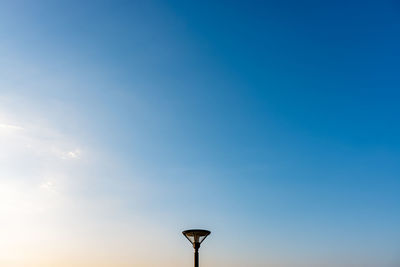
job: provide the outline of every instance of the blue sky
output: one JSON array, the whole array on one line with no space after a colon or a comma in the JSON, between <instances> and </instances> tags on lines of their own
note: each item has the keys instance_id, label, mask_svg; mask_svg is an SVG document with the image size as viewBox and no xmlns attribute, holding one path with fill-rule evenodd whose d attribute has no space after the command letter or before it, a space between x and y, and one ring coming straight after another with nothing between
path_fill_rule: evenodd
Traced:
<instances>
[{"instance_id":1,"label":"blue sky","mask_svg":"<svg viewBox=\"0 0 400 267\"><path fill-rule=\"evenodd\" d=\"M205 266L350 266L393 267L399 263L400 145L399 107L400 69L400 6L394 1L204 1L200 2L176 1L4 1L0 5L0 132L2 151L0 155L2 201L1 214L7 219L2 228L7 237L0 242L0 262L2 266L99 266L100 262L105 266L185 266L191 262L191 248L179 233L186 228L205 227L213 232L202 249L202 259ZM158 241L163 245L162 260L154 257ZM14 253L17 248L26 256Z\"/></svg>"}]
</instances>

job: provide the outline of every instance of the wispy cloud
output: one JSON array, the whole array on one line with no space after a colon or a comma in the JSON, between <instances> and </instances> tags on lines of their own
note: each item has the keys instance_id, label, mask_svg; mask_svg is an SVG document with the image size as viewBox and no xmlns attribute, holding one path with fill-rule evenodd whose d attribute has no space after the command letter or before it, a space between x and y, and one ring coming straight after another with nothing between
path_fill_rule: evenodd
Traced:
<instances>
[{"instance_id":1,"label":"wispy cloud","mask_svg":"<svg viewBox=\"0 0 400 267\"><path fill-rule=\"evenodd\" d=\"M22 130L25 128L16 125L8 124L0 123L0 129L5 130L3 129L8 130Z\"/></svg>"},{"instance_id":2,"label":"wispy cloud","mask_svg":"<svg viewBox=\"0 0 400 267\"><path fill-rule=\"evenodd\" d=\"M75 149L71 151L67 151L62 153L62 158L65 159L71 159L76 160L81 158L82 153L81 149L77 148L75 148Z\"/></svg>"}]
</instances>

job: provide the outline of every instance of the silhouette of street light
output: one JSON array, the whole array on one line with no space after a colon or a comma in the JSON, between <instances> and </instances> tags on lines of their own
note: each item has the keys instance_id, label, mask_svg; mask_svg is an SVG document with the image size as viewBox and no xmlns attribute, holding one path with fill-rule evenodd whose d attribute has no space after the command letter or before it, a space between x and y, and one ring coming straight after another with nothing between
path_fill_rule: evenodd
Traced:
<instances>
[{"instance_id":1,"label":"silhouette of street light","mask_svg":"<svg viewBox=\"0 0 400 267\"><path fill-rule=\"evenodd\" d=\"M182 232L185 237L192 243L194 250L195 248L194 257L194 267L199 267L199 259L198 250L200 247L200 245L211 232L207 230L195 229L190 229L192 230L187 230Z\"/></svg>"}]
</instances>

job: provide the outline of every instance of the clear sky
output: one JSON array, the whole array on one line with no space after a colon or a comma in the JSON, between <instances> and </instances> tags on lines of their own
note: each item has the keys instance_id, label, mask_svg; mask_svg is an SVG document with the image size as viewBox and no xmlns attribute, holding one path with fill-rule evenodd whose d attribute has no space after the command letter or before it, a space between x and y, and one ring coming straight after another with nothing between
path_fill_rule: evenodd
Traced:
<instances>
[{"instance_id":1,"label":"clear sky","mask_svg":"<svg viewBox=\"0 0 400 267\"><path fill-rule=\"evenodd\" d=\"M397 1L37 1L0 1L0 265L6 267L82 267L107 266L170 267L191 266L193 249L180 231L190 228L205 228L213 231L200 250L202 267L395 267L400 265L400 6Z\"/></svg>"}]
</instances>

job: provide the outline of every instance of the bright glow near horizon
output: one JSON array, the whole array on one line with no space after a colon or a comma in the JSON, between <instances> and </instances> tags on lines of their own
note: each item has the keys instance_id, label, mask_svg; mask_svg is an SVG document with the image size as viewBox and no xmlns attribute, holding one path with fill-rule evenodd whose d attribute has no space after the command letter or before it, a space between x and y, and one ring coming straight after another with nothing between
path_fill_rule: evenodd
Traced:
<instances>
[{"instance_id":1,"label":"bright glow near horizon","mask_svg":"<svg viewBox=\"0 0 400 267\"><path fill-rule=\"evenodd\" d=\"M3 110L1 114L0 135L1 146L0 161L2 168L2 176L0 182L0 212L2 216L1 225L0 262L2 266L95 266L128 266L132 259L141 266L147 266L144 257L148 252L133 242L140 239L142 244L146 244L145 237L141 232L130 228L140 228L144 225L135 224L128 216L123 224L116 223L117 229L111 230L108 225L110 218L106 218L101 222L95 222L96 218L83 214L89 209L97 209L94 204L73 192L81 187L90 186L90 177L80 177L81 170L89 167L89 160L76 143L50 126L33 123L28 124L22 119L10 120ZM106 212L101 212L96 216L106 216L113 204L97 202ZM138 251L136 255L132 258L131 251ZM77 161L86 161L83 165ZM160 260L155 263L161 264ZM152 247L149 242L147 246Z\"/></svg>"}]
</instances>

